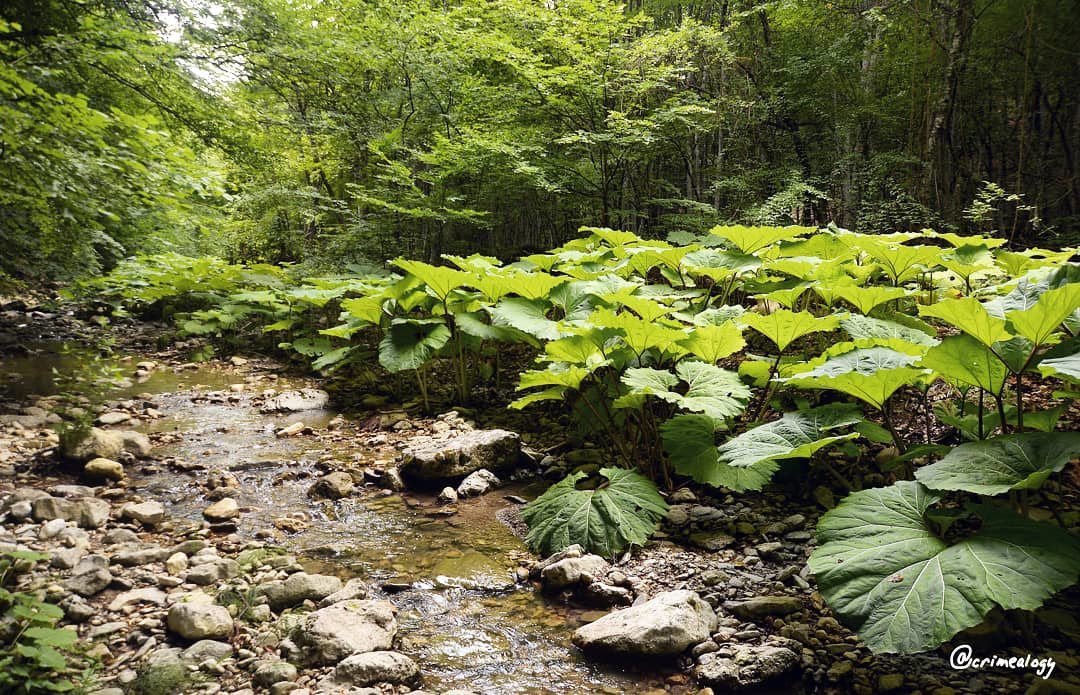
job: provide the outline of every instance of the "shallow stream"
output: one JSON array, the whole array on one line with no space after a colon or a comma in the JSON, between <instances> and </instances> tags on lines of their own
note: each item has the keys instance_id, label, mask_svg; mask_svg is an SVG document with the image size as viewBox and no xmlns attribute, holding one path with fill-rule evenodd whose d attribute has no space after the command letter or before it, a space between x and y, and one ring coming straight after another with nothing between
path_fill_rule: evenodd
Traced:
<instances>
[{"instance_id":1,"label":"shallow stream","mask_svg":"<svg viewBox=\"0 0 1080 695\"><path fill-rule=\"evenodd\" d=\"M462 688L486 695L506 693L665 693L665 674L654 670L636 673L587 661L569 644L572 630L597 615L545 600L531 585L516 585L512 574L526 546L495 514L511 504L503 495L532 496L536 491L519 484L458 505L458 514L442 516L421 496L386 495L375 487L338 502L312 501L306 492L319 473L318 461L357 461L370 454L360 444L317 436L336 412L316 411L279 416L263 414L246 402L230 403L192 396L226 389L243 378L226 370L203 366L180 372L158 370L146 381L111 390L112 400L149 392L164 417L140 429L176 433L175 442L155 448L155 455L207 466L193 475L171 471L167 465L132 477L132 488L144 496L160 499L172 516L198 521L209 501L194 477L229 470L241 483L239 533L252 538L257 530L273 528L273 519L301 512L309 522L305 530L289 535L283 544L312 571L364 578L370 586L394 585L394 593L377 593L399 608L401 650L420 662L426 690ZM46 395L51 389L51 369L73 366L75 358L46 353L31 357L3 360L7 396ZM317 429L314 436L277 438L274 430L298 420ZM293 477L274 485L274 478L283 474Z\"/></svg>"}]
</instances>

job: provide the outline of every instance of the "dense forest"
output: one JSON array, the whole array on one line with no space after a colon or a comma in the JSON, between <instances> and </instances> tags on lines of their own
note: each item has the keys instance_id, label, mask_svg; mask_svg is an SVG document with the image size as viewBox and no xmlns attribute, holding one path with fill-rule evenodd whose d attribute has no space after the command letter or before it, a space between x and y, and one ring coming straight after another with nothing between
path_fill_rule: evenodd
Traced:
<instances>
[{"instance_id":1,"label":"dense forest","mask_svg":"<svg viewBox=\"0 0 1080 695\"><path fill-rule=\"evenodd\" d=\"M0 8L0 694L185 695L709 695L732 692L958 695L1080 692L1080 4L1075 0L702 0L161 0L14 0Z\"/></svg>"},{"instance_id":2,"label":"dense forest","mask_svg":"<svg viewBox=\"0 0 1080 695\"><path fill-rule=\"evenodd\" d=\"M298 3L255 0L142 4L113 0L21 0L0 8L0 146L2 271L13 278L63 278L105 267L136 251L216 252L235 260L291 261L322 267L408 255L427 258L479 250L505 257L562 244L583 225L609 226L660 239L673 231L701 232L719 223L835 225L866 233L923 229L992 233L1016 246L1076 244L1080 230L1080 97L1077 7L1074 2L981 0L694 2L503 1Z\"/></svg>"}]
</instances>

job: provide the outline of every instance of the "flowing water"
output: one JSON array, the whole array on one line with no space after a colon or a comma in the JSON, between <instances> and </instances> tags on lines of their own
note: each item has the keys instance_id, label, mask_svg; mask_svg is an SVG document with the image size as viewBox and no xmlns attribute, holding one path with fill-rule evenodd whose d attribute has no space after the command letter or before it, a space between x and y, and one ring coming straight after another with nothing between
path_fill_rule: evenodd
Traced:
<instances>
[{"instance_id":1,"label":"flowing water","mask_svg":"<svg viewBox=\"0 0 1080 695\"><path fill-rule=\"evenodd\" d=\"M155 455L203 464L207 472L230 470L241 482L239 534L251 536L257 529L272 528L273 519L302 511L310 525L282 542L312 571L363 578L373 587L390 583L406 589L379 595L398 607L400 649L420 662L426 690L464 688L479 693L626 693L665 692L665 673L654 670L636 672L586 661L569 643L571 632L595 615L546 600L530 585L515 585L512 572L526 550L521 540L495 514L509 504L503 494L530 496L537 491L520 485L460 504L456 516L432 515L432 507L414 496L386 495L372 488L357 496L336 502L312 501L306 494L321 460L359 461L368 453L361 444L318 437L276 438L274 430L298 420L319 429L336 415L323 410L280 416L262 414L245 403L229 404L222 398L192 398L240 380L236 374L210 367L180 372L158 371L143 383L126 385L109 393L113 399L148 392L165 416L142 429L176 433L175 442L156 448ZM195 477L160 466L158 471L133 476L132 487L141 494L161 499L171 515L198 521L208 502ZM6 360L2 366L9 395L49 392L51 368L72 366L73 357L42 356ZM277 476L292 478L275 485Z\"/></svg>"}]
</instances>

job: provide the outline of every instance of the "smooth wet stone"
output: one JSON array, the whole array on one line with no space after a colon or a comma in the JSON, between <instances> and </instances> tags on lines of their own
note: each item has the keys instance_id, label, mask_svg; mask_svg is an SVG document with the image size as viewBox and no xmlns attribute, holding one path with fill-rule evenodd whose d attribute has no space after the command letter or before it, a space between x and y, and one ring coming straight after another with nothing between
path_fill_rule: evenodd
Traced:
<instances>
[{"instance_id":1,"label":"smooth wet stone","mask_svg":"<svg viewBox=\"0 0 1080 695\"><path fill-rule=\"evenodd\" d=\"M334 500L341 499L349 496L354 491L354 483L352 477L347 472L337 471L322 477L310 488L309 493L312 497L329 499Z\"/></svg>"},{"instance_id":2,"label":"smooth wet stone","mask_svg":"<svg viewBox=\"0 0 1080 695\"><path fill-rule=\"evenodd\" d=\"M403 476L420 481L435 481L466 476L480 469L499 471L516 466L520 451L520 438L516 433L498 429L468 431L446 439L431 439L417 442L405 449L403 462L399 468Z\"/></svg>"},{"instance_id":3,"label":"smooth wet stone","mask_svg":"<svg viewBox=\"0 0 1080 695\"><path fill-rule=\"evenodd\" d=\"M125 475L123 465L116 461L110 459L97 457L86 463L83 469L84 476L91 481L118 481L124 479Z\"/></svg>"},{"instance_id":4,"label":"smooth wet stone","mask_svg":"<svg viewBox=\"0 0 1080 695\"><path fill-rule=\"evenodd\" d=\"M366 582L360 578L349 579L341 589L321 599L317 604L321 607L327 606L341 601L366 598L368 594L368 590Z\"/></svg>"},{"instance_id":5,"label":"smooth wet stone","mask_svg":"<svg viewBox=\"0 0 1080 695\"><path fill-rule=\"evenodd\" d=\"M725 691L753 689L769 682L779 680L794 670L798 664L799 658L795 652L784 647L768 645L755 646L749 645L735 645L729 649L706 654L702 656L694 670L694 675L702 684Z\"/></svg>"},{"instance_id":6,"label":"smooth wet stone","mask_svg":"<svg viewBox=\"0 0 1080 695\"><path fill-rule=\"evenodd\" d=\"M309 574L302 572L292 574L284 580L269 582L258 587L258 591L266 596L271 608L278 611L297 605L307 600L318 601L343 589L341 580L337 577L331 575Z\"/></svg>"},{"instance_id":7,"label":"smooth wet stone","mask_svg":"<svg viewBox=\"0 0 1080 695\"><path fill-rule=\"evenodd\" d=\"M697 593L685 590L660 593L654 598L640 605L613 612L575 631L572 638L573 643L584 651L609 656L674 656L707 639L716 628L717 620L715 612Z\"/></svg>"},{"instance_id":8,"label":"smooth wet stone","mask_svg":"<svg viewBox=\"0 0 1080 695\"><path fill-rule=\"evenodd\" d=\"M569 557L550 564L541 571L540 576L545 590L556 591L579 584L590 584L605 577L611 569L611 565L600 556L590 554L579 557Z\"/></svg>"},{"instance_id":9,"label":"smooth wet stone","mask_svg":"<svg viewBox=\"0 0 1080 695\"><path fill-rule=\"evenodd\" d=\"M236 518L240 513L238 504L234 499L226 497L211 505L203 511L204 518L211 522L224 522Z\"/></svg>"}]
</instances>

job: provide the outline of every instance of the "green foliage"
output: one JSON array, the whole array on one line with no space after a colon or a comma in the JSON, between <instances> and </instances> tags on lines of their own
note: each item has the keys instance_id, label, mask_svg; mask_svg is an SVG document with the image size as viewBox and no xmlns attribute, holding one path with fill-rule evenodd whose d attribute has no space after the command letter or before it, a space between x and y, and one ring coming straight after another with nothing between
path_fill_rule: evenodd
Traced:
<instances>
[{"instance_id":1,"label":"green foliage","mask_svg":"<svg viewBox=\"0 0 1080 695\"><path fill-rule=\"evenodd\" d=\"M64 614L58 606L43 601L37 594L11 590L16 575L29 570L35 563L48 560L48 555L26 551L5 551L0 554L0 615L2 619L0 646L0 691L30 695L47 692L71 692L77 687L71 679L78 669L80 659L76 656L78 636L75 630L57 627Z\"/></svg>"},{"instance_id":2,"label":"green foliage","mask_svg":"<svg viewBox=\"0 0 1080 695\"><path fill-rule=\"evenodd\" d=\"M1060 527L1032 521L992 505L971 505L964 511L982 522L978 532L953 540L946 540L934 524L930 507L942 498L917 482L900 481L891 487L854 492L818 522L818 546L808 562L829 605L842 619L851 624L874 652L916 653L934 648L963 629L977 625L992 607L1033 610L1055 592L1075 583L1080 572L1080 541Z\"/></svg>"},{"instance_id":3,"label":"green foliage","mask_svg":"<svg viewBox=\"0 0 1080 695\"><path fill-rule=\"evenodd\" d=\"M613 558L632 545L644 545L667 510L667 505L657 492L655 484L635 472L617 468L600 468L600 480L586 486L587 476L584 472L574 473L548 489L545 493L523 508L522 517L530 525L526 540L535 551L545 554L556 552L577 543L602 556Z\"/></svg>"}]
</instances>

